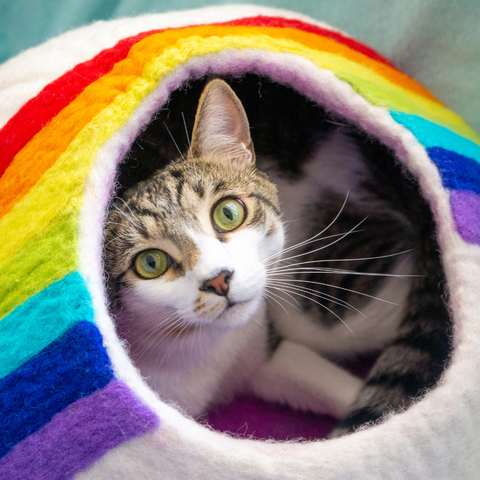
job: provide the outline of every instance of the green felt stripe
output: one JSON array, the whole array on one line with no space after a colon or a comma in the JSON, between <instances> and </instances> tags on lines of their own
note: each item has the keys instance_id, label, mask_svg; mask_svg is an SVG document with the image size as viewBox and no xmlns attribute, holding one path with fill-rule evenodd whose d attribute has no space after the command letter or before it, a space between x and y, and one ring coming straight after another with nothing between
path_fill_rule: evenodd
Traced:
<instances>
[{"instance_id":1,"label":"green felt stripe","mask_svg":"<svg viewBox=\"0 0 480 480\"><path fill-rule=\"evenodd\" d=\"M74 208L70 212L55 219L42 233L26 244L13 256L5 261L0 267L0 319L31 297L61 278L77 269L78 261L77 247L78 227L78 209Z\"/></svg>"},{"instance_id":2,"label":"green felt stripe","mask_svg":"<svg viewBox=\"0 0 480 480\"><path fill-rule=\"evenodd\" d=\"M465 124L461 118L453 112L447 110L442 106L427 102L421 97L410 92L404 94L400 91L366 80L352 73L341 71L334 71L337 76L351 85L359 93L374 105L386 108L390 110L396 110L426 118L431 121L441 125L463 136L476 141L478 137L472 129Z\"/></svg>"},{"instance_id":3,"label":"green felt stripe","mask_svg":"<svg viewBox=\"0 0 480 480\"><path fill-rule=\"evenodd\" d=\"M90 296L83 280L78 272L74 272L54 283L18 307L0 322L0 378L4 377L19 367L65 333L71 326L81 321L93 321L93 312Z\"/></svg>"},{"instance_id":4,"label":"green felt stripe","mask_svg":"<svg viewBox=\"0 0 480 480\"><path fill-rule=\"evenodd\" d=\"M452 151L464 156L475 160L480 163L480 146L472 141L457 134L446 128L415 115L410 115L397 111L390 111L391 115L394 120L408 128L425 148L439 147L445 150Z\"/></svg>"}]
</instances>

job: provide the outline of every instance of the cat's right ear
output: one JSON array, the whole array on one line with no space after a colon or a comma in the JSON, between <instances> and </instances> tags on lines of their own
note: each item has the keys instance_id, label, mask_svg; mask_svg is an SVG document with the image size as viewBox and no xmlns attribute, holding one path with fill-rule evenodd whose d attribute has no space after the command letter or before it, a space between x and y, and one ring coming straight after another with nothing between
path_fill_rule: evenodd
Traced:
<instances>
[{"instance_id":1,"label":"cat's right ear","mask_svg":"<svg viewBox=\"0 0 480 480\"><path fill-rule=\"evenodd\" d=\"M240 166L249 166L255 163L255 155L252 141L250 136L249 125L244 109L240 101L233 91L224 81L217 79L207 84L202 94L197 111L189 155L194 157L207 156L220 160L227 159Z\"/></svg>"}]
</instances>

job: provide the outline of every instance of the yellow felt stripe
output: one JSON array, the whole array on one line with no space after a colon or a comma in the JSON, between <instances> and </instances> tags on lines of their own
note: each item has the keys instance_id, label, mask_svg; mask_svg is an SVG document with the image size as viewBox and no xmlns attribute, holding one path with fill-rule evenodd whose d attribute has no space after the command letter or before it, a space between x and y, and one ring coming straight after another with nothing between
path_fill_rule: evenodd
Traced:
<instances>
[{"instance_id":1,"label":"yellow felt stripe","mask_svg":"<svg viewBox=\"0 0 480 480\"><path fill-rule=\"evenodd\" d=\"M288 33L292 37L302 37L304 43L282 38L282 32L274 28L268 35L260 35L244 36L228 35L224 37L212 36L202 41L201 37L192 36L180 39L173 48L167 50L173 53L169 66L178 65L177 60L182 57L185 62L190 57L191 51L198 55L218 52L230 48L234 49L253 48L296 54L307 58L317 65L339 74L349 74L359 82L363 81L380 86L385 92L391 92L392 96L399 98L405 98L405 107L414 104L418 101L419 105L416 113L426 117L431 120L453 129L460 134L469 136L473 133L460 117L439 103L392 82L368 67L337 54L323 51L324 39L320 43L317 38L317 49L306 47L305 35L295 29ZM151 64L152 74L156 75L155 59ZM397 100L391 107L396 109L400 108ZM156 58L158 62L164 63L163 55ZM144 76L148 76L148 66L144 71ZM382 107L385 102L382 98ZM152 41L157 39L152 37ZM134 48L141 45L137 44ZM159 43L158 48L162 47Z\"/></svg>"},{"instance_id":2,"label":"yellow felt stripe","mask_svg":"<svg viewBox=\"0 0 480 480\"><path fill-rule=\"evenodd\" d=\"M436 103L441 103L427 89L411 78L404 73L384 63L373 59L360 52L330 38L326 37L320 37L315 34L292 28L274 28L270 27L252 32L246 32L246 36L257 36L262 35L274 38L295 42L310 49L335 55L356 64L364 66L366 70L375 72L380 77L406 90L426 98ZM239 36L236 31L231 32L229 36Z\"/></svg>"},{"instance_id":3,"label":"yellow felt stripe","mask_svg":"<svg viewBox=\"0 0 480 480\"><path fill-rule=\"evenodd\" d=\"M138 78L144 64L150 59L152 51L159 52L167 45L177 42L174 50L179 57L183 57L183 61L187 60L192 52L197 55L216 52L226 48L260 48L274 51L289 52L304 56L318 65L332 70L341 77L352 82L357 90L368 93L371 100L375 101L370 85L383 90L384 94L377 104L389 106L384 100L390 95L395 101L389 107L409 113L425 116L430 120L450 128L474 141L478 141L471 130L462 122L460 118L436 102L432 101L390 82L370 68L333 53L319 52L300 43L273 37L288 34L310 45L315 39L322 49L329 47L326 38L320 44L317 36L292 29L268 29L270 36L260 35L248 37L232 36L221 38L216 36L205 39L201 48L196 49L202 37L191 37L177 41L183 35L201 30L209 34L213 31L220 31L221 27L195 27L156 34L146 38L134 46L125 60L118 63L112 71L87 88L20 151L0 182L0 190L4 193L0 202L0 215L7 213L19 198L31 188L35 182L54 162L61 152L65 150L84 125L90 121L133 81ZM172 65L165 65L169 71L180 62L174 57ZM240 31L258 31L258 27L244 27ZM359 56L358 52L350 52L348 48L345 55L354 55ZM339 48L335 41L329 49ZM180 51L182 44L185 48L182 55ZM225 32L231 31L226 27L222 27Z\"/></svg>"},{"instance_id":4,"label":"yellow felt stripe","mask_svg":"<svg viewBox=\"0 0 480 480\"><path fill-rule=\"evenodd\" d=\"M330 68L344 78L357 78L356 88L360 90L361 79L370 84L386 87L384 90L397 97L411 94L410 105L420 101L422 107L421 111L410 109L407 113L421 114L432 110L429 120L438 122L475 141L471 131L450 112L442 107L437 102L424 99L425 89L402 73L332 40L310 33L288 28L260 27L234 27L202 26L168 31L152 35L133 46L126 59L117 63L111 72L89 86L69 105L45 127L45 134L36 135L25 148L20 151L0 181L0 189L3 194L0 200L0 216L6 214L20 197L26 193L54 162L61 152L65 150L81 129L87 123L113 100L115 96L125 90L127 85L139 75L145 63L150 60L153 51L158 55L167 47L173 45L185 36L188 43L193 44L187 38L194 34L216 44L216 48L211 48L210 52L218 51L229 46L235 49L235 40L244 37L243 43L239 43L239 47L262 48L278 51L288 51L306 56L325 68ZM241 35L227 36L223 42L218 42L221 35L226 35L233 31L237 32ZM193 54L208 53L204 47L201 52L192 51ZM396 109L401 108L401 104L397 102L392 107ZM258 35L258 32L268 32L268 35ZM317 52L317 57L312 59L312 52ZM216 36L207 38L216 33Z\"/></svg>"},{"instance_id":5,"label":"yellow felt stripe","mask_svg":"<svg viewBox=\"0 0 480 480\"><path fill-rule=\"evenodd\" d=\"M320 66L337 70L352 71L369 78L377 79L378 75L362 66L354 64L340 57L306 48L298 43L261 35L253 37L211 37L207 39L192 37L178 41L174 46L167 49L158 57L147 63L143 69L143 77L138 78L131 74L132 68L126 70L128 82L121 82L126 91L116 89L116 96L112 103L104 108L76 137L56 162L30 191L0 222L0 228L9 238L0 248L0 263L20 248L36 234L47 226L52 218L79 203L84 182L92 162L101 146L131 115L148 93L153 90L161 79L191 57L216 52L230 48L257 48L280 52L289 52L304 56ZM132 48L129 57L136 71L151 56L151 52L163 45L162 39L152 35ZM62 122L56 122L57 130L52 132L50 123L37 136L63 136ZM406 96L413 95L382 79L377 80L385 86ZM103 82L95 82L91 87L98 85L100 96L107 92L109 79L105 77ZM447 109L441 107L443 120L441 124L456 120ZM425 99L426 105L421 115L430 120L433 111L429 101ZM71 105L78 104L85 109L84 91ZM465 128L463 123L459 120L458 125L454 130L461 133ZM23 223L24 227L22 235L18 235L15 226ZM123 71L119 61L117 70L111 74L117 76ZM88 117L83 110L78 113L82 120ZM29 150L30 143L24 149ZM75 114L73 106L71 112Z\"/></svg>"},{"instance_id":6,"label":"yellow felt stripe","mask_svg":"<svg viewBox=\"0 0 480 480\"><path fill-rule=\"evenodd\" d=\"M3 263L0 267L0 318L2 318L29 298L76 269L78 265L77 242L78 218L78 209L72 209L71 211L54 220L44 231L21 248L16 254Z\"/></svg>"},{"instance_id":7,"label":"yellow felt stripe","mask_svg":"<svg viewBox=\"0 0 480 480\"><path fill-rule=\"evenodd\" d=\"M432 103L420 96L410 93L406 95L396 89L392 89L387 86L372 82L359 77L353 73L337 70L334 73L340 78L351 84L359 93L373 104L393 110L399 110L406 114L414 114L432 122L443 126L475 142L480 144L480 138L463 120L459 115L439 104Z\"/></svg>"},{"instance_id":8,"label":"yellow felt stripe","mask_svg":"<svg viewBox=\"0 0 480 480\"><path fill-rule=\"evenodd\" d=\"M394 84L363 65L355 63L343 57L330 53L310 49L292 41L283 39L273 40L269 37L257 36L253 38L234 37L215 40L213 37L207 41L217 44L221 40L230 42L227 47L236 48L258 48L278 52L287 52L305 57L320 67L330 70L353 85L363 95L364 91L369 94L369 99L373 104L392 109L398 109L407 113L414 113L436 123L443 125L476 142L480 142L480 138L470 129L458 115L440 104L429 100ZM374 94L374 88L369 87L378 87L381 93L377 99ZM217 47L217 52L221 49Z\"/></svg>"}]
</instances>

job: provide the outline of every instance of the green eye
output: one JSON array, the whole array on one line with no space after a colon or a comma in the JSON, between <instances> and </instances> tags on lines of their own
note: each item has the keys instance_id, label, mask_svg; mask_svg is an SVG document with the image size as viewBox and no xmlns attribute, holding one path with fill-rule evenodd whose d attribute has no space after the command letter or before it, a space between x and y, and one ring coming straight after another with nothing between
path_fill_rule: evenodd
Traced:
<instances>
[{"instance_id":1,"label":"green eye","mask_svg":"<svg viewBox=\"0 0 480 480\"><path fill-rule=\"evenodd\" d=\"M213 222L218 229L225 231L231 231L239 227L243 223L245 216L245 207L240 201L233 199L226 199L219 202L214 209L213 214Z\"/></svg>"},{"instance_id":2,"label":"green eye","mask_svg":"<svg viewBox=\"0 0 480 480\"><path fill-rule=\"evenodd\" d=\"M171 261L168 254L160 250L153 249L142 252L136 257L134 267L135 265L135 271L142 277L146 279L152 279L160 276L169 268Z\"/></svg>"}]
</instances>

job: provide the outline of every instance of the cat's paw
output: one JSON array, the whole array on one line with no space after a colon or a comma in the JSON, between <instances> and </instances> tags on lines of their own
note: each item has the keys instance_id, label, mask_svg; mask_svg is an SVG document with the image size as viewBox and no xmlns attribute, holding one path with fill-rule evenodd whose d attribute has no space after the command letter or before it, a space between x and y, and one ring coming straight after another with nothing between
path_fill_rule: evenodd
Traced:
<instances>
[{"instance_id":1,"label":"cat's paw","mask_svg":"<svg viewBox=\"0 0 480 480\"><path fill-rule=\"evenodd\" d=\"M272 356L259 370L251 380L251 386L254 393L264 399L289 405L295 409L312 412L318 414L326 414L339 418L344 418L363 385L363 381L344 370L305 346L287 340L283 340Z\"/></svg>"}]
</instances>

